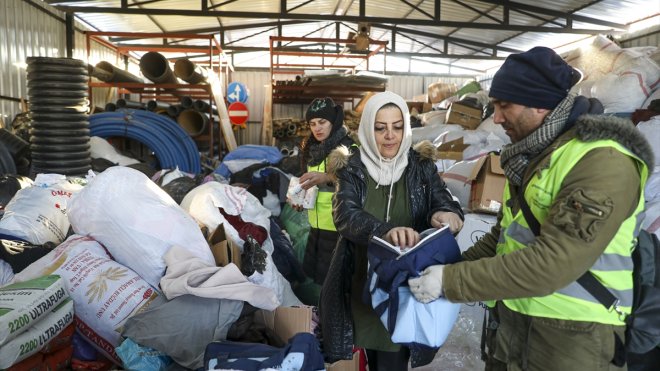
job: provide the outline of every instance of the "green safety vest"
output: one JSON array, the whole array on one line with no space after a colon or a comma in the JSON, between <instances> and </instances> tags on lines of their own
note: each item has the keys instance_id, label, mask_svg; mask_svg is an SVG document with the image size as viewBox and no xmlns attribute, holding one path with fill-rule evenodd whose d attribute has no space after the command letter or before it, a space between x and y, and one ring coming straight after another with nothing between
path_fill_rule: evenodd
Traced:
<instances>
[{"instance_id":1,"label":"green safety vest","mask_svg":"<svg viewBox=\"0 0 660 371\"><path fill-rule=\"evenodd\" d=\"M318 185L318 192L314 208L308 210L308 217L310 225L313 228L332 231L336 231L332 215L332 196L335 190L334 185L320 184L322 185ZM318 172L325 173L326 167L326 161L325 159L317 166L307 166L307 172Z\"/></svg>"},{"instance_id":2,"label":"green safety vest","mask_svg":"<svg viewBox=\"0 0 660 371\"><path fill-rule=\"evenodd\" d=\"M585 142L574 139L552 152L549 168L541 170L539 176L534 176L525 188L524 195L532 212L541 224L545 220L565 177L579 160L592 149L604 147L611 147L637 160L641 175L640 194L642 194L649 170L644 162L621 145L613 140L604 140ZM624 325L623 321L615 311L609 311L575 281L548 296L502 300L509 309L526 315L567 320L585 321L616 325ZM633 296L633 281L632 277L633 263L631 256L639 224L637 220L644 208L644 198L640 197L636 210L631 216L624 220L615 236L589 271L620 300L620 309L628 315L631 311ZM497 255L504 255L524 248L535 239L535 235L529 227L521 210L514 215L509 207L504 207L499 240L497 246ZM502 204L507 206L511 196L507 179Z\"/></svg>"}]
</instances>

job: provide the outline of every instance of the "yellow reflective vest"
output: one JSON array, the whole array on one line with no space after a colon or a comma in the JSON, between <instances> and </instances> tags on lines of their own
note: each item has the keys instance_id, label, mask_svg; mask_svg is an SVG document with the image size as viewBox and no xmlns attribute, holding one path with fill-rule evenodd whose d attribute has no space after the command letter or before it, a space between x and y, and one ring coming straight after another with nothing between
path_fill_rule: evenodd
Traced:
<instances>
[{"instance_id":1,"label":"yellow reflective vest","mask_svg":"<svg viewBox=\"0 0 660 371\"><path fill-rule=\"evenodd\" d=\"M621 145L613 140L601 140L590 142L584 142L574 139L552 152L549 166L533 176L524 191L524 196L533 214L542 225L545 220L566 176L580 159L592 149L603 147L611 147L636 160L641 176L640 194L642 196L649 170L644 162ZM575 281L547 296L504 300L504 304L512 310L526 315L568 320L596 322L605 324L624 325L623 319L614 311L609 311ZM635 245L639 226L637 218L644 208L644 198L640 197L636 210L631 216L624 220L616 234L596 262L589 270L606 287L620 300L620 308L625 314L630 314L633 297L632 263L631 252ZM529 227L521 210L514 214L510 207L504 207L500 235L496 250L498 255L505 255L524 248L535 239L535 235ZM503 205L510 205L511 194L507 180L503 198ZM597 213L602 212L595 208L583 208L584 213Z\"/></svg>"},{"instance_id":2,"label":"yellow reflective vest","mask_svg":"<svg viewBox=\"0 0 660 371\"><path fill-rule=\"evenodd\" d=\"M336 231L332 216L332 196L335 190L334 185L322 184L317 186L319 188L314 208L308 210L308 217L310 225L313 228L332 231ZM326 160L324 159L318 166L307 166L307 172L318 172L325 173L326 167Z\"/></svg>"}]
</instances>

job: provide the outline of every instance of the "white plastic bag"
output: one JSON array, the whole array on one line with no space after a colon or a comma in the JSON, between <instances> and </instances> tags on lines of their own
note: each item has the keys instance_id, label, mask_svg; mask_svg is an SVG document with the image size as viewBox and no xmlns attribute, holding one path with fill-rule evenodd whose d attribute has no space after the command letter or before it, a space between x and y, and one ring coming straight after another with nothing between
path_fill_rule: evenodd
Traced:
<instances>
[{"instance_id":1,"label":"white plastic bag","mask_svg":"<svg viewBox=\"0 0 660 371\"><path fill-rule=\"evenodd\" d=\"M33 244L39 245L49 242L60 243L66 238L70 225L67 215L72 196L83 188L79 185L68 182L65 176L57 174L39 174L33 186L19 190L6 206L4 215L0 221L0 233L23 239Z\"/></svg>"},{"instance_id":2,"label":"white plastic bag","mask_svg":"<svg viewBox=\"0 0 660 371\"><path fill-rule=\"evenodd\" d=\"M303 189L298 177L292 176L290 180L286 195L287 197L287 202L292 205L301 206L306 209L311 209L315 207L316 200L318 193L318 187L314 186L306 190Z\"/></svg>"},{"instance_id":3,"label":"white plastic bag","mask_svg":"<svg viewBox=\"0 0 660 371\"><path fill-rule=\"evenodd\" d=\"M75 233L90 236L104 245L117 262L130 268L136 272L153 287L157 287L166 267L162 257L173 245L182 246L206 261L213 263L214 259L197 223L168 194L141 172L130 168L117 166L110 168L96 176L70 203L69 217Z\"/></svg>"}]
</instances>

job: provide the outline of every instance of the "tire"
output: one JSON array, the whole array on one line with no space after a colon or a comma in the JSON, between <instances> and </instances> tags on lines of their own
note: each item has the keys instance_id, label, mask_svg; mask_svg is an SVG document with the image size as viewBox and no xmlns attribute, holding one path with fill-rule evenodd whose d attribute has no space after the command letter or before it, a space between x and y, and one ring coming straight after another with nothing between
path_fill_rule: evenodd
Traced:
<instances>
[{"instance_id":1,"label":"tire","mask_svg":"<svg viewBox=\"0 0 660 371\"><path fill-rule=\"evenodd\" d=\"M48 88L34 87L28 89L28 96L32 99L40 97L54 97L73 98L77 98L82 99L88 97L88 90L76 90L60 89Z\"/></svg>"},{"instance_id":2,"label":"tire","mask_svg":"<svg viewBox=\"0 0 660 371\"><path fill-rule=\"evenodd\" d=\"M33 73L49 73L53 72L60 73L65 73L73 75L81 75L88 76L88 69L85 67L69 66L47 63L49 64L29 64L26 70L28 74Z\"/></svg>"},{"instance_id":3,"label":"tire","mask_svg":"<svg viewBox=\"0 0 660 371\"><path fill-rule=\"evenodd\" d=\"M91 157L81 159L59 160L32 160L32 166L43 169L56 169L73 167L90 166L91 168Z\"/></svg>"},{"instance_id":4,"label":"tire","mask_svg":"<svg viewBox=\"0 0 660 371\"><path fill-rule=\"evenodd\" d=\"M88 122L89 115L82 113L76 113L38 112L30 112L29 116L32 121L45 122L57 121L68 122Z\"/></svg>"},{"instance_id":5,"label":"tire","mask_svg":"<svg viewBox=\"0 0 660 371\"><path fill-rule=\"evenodd\" d=\"M28 96L30 105L30 107L35 106L42 106L46 105L49 106L53 105L70 107L71 106L86 106L90 104L87 98L69 97L36 97Z\"/></svg>"},{"instance_id":6,"label":"tire","mask_svg":"<svg viewBox=\"0 0 660 371\"><path fill-rule=\"evenodd\" d=\"M76 167L64 167L55 169L53 168L40 168L33 165L30 171L31 177L35 176L39 173L51 173L55 172L64 175L74 176L77 175L86 175L87 171L91 169L91 165L82 166Z\"/></svg>"},{"instance_id":7,"label":"tire","mask_svg":"<svg viewBox=\"0 0 660 371\"><path fill-rule=\"evenodd\" d=\"M33 105L29 107L31 112L48 113L85 113L89 110L87 105L81 106L73 106L69 107L53 105Z\"/></svg>"}]
</instances>

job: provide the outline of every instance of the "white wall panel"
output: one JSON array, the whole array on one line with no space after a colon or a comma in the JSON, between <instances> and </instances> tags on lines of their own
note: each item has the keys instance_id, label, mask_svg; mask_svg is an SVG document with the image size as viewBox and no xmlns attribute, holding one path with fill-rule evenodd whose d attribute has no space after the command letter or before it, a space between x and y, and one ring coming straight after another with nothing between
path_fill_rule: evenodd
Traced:
<instances>
[{"instance_id":1,"label":"white wall panel","mask_svg":"<svg viewBox=\"0 0 660 371\"><path fill-rule=\"evenodd\" d=\"M25 2L18 0L5 0L0 2L0 95L12 98L27 98L27 88L25 64L27 57L34 56L59 57L65 55L65 24ZM4 99L0 99L0 115L7 126L9 126L15 115L21 111L19 103Z\"/></svg>"}]
</instances>

